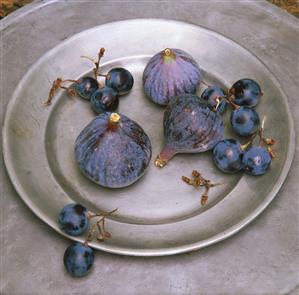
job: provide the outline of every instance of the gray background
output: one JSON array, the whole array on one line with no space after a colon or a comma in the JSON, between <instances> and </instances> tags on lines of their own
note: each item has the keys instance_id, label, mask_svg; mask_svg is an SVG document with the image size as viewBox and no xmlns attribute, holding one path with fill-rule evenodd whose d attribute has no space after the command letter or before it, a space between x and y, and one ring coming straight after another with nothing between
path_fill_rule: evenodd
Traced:
<instances>
[{"instance_id":1,"label":"gray background","mask_svg":"<svg viewBox=\"0 0 299 295\"><path fill-rule=\"evenodd\" d=\"M293 164L287 179L278 195L262 215L250 225L232 238L205 249L192 253L168 257L150 258L139 258L118 256L97 251L94 269L88 276L82 279L73 279L66 274L61 259L69 241L56 233L31 213L15 192L4 169L1 169L1 290L1 294L101 294L183 294L299 294L298 284L299 280L298 201L298 153L296 149ZM231 38L258 56L269 67L279 80L287 96L296 126L299 126L298 105L298 83L299 23L296 18L263 1L104 1L61 1L36 1L1 21L1 75L0 79L1 103L1 122L7 104L19 80L26 72L29 66L48 50L74 34L88 28L115 20L143 17L156 17L175 19L202 25ZM296 133L298 139L298 127Z\"/></svg>"}]
</instances>

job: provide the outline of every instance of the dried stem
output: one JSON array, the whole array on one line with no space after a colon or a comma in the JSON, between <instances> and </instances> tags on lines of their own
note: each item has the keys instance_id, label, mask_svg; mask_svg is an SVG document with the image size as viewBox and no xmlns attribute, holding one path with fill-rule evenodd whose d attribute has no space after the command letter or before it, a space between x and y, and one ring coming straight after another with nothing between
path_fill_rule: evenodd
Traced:
<instances>
[{"instance_id":1,"label":"dried stem","mask_svg":"<svg viewBox=\"0 0 299 295\"><path fill-rule=\"evenodd\" d=\"M217 103L215 107L214 108L215 111L217 111L220 105L222 97L217 96L215 99Z\"/></svg>"},{"instance_id":2,"label":"dried stem","mask_svg":"<svg viewBox=\"0 0 299 295\"><path fill-rule=\"evenodd\" d=\"M231 105L233 109L238 109L241 107L233 102L235 96L232 94L229 93L229 91L226 97L226 101L229 102L227 103Z\"/></svg>"},{"instance_id":3,"label":"dried stem","mask_svg":"<svg viewBox=\"0 0 299 295\"><path fill-rule=\"evenodd\" d=\"M117 208L113 210L108 212L104 212L94 213L90 211L88 211L87 216L88 219L90 219L94 217L106 217L111 215L117 211L118 210Z\"/></svg>"},{"instance_id":4,"label":"dried stem","mask_svg":"<svg viewBox=\"0 0 299 295\"><path fill-rule=\"evenodd\" d=\"M89 243L92 239L94 235L97 225L96 222L91 228L89 231L87 236L83 244L85 245L83 246L88 246L88 241Z\"/></svg>"},{"instance_id":5,"label":"dried stem","mask_svg":"<svg viewBox=\"0 0 299 295\"><path fill-rule=\"evenodd\" d=\"M93 70L95 80L97 80L97 77L100 75L99 72L100 61L104 54L105 50L104 48L101 48L98 53L98 58L99 59L95 60L92 58L88 56L81 56L81 58L83 58L87 59L93 63L94 63L95 67Z\"/></svg>"},{"instance_id":6,"label":"dried stem","mask_svg":"<svg viewBox=\"0 0 299 295\"><path fill-rule=\"evenodd\" d=\"M90 242L93 239L95 235L96 229L98 230L98 233L96 237L98 241L103 241L106 239L111 237L111 233L105 230L105 218L116 212L119 209L114 209L114 210L107 212L94 213L89 211L87 213L87 218L90 219L95 217L99 217L96 222L91 228L89 231L87 236L84 242L84 245L87 246L89 241Z\"/></svg>"},{"instance_id":7,"label":"dried stem","mask_svg":"<svg viewBox=\"0 0 299 295\"><path fill-rule=\"evenodd\" d=\"M201 175L201 173L196 170L193 170L192 173L192 177L194 178L189 178L185 176L182 176L182 180L189 185L191 185L197 188L199 187L203 187L206 189L205 190L201 197L201 204L204 205L207 203L208 199L208 193L210 189L211 188L220 185L224 184L222 183L213 183L209 180L205 178Z\"/></svg>"},{"instance_id":8,"label":"dried stem","mask_svg":"<svg viewBox=\"0 0 299 295\"><path fill-rule=\"evenodd\" d=\"M74 83L78 84L79 82L76 80L71 79L67 79L63 80L62 78L58 78L54 81L53 82L47 99L43 104L47 106L51 105L53 99L55 95L59 89L63 89L67 90L67 94L71 96L75 96L76 94L75 90L70 88L63 85L65 83Z\"/></svg>"},{"instance_id":9,"label":"dried stem","mask_svg":"<svg viewBox=\"0 0 299 295\"><path fill-rule=\"evenodd\" d=\"M276 143L276 140L274 138L270 137L265 138L263 135L264 127L266 119L266 117L264 117L262 121L262 123L261 128L256 131L256 132L252 134L248 142L242 145L241 148L242 150L246 150L248 147L252 145L256 137L258 137L259 146L260 145L264 145L272 158L274 159L276 156L276 154L272 146Z\"/></svg>"},{"instance_id":10,"label":"dried stem","mask_svg":"<svg viewBox=\"0 0 299 295\"><path fill-rule=\"evenodd\" d=\"M212 86L210 85L206 82L206 81L202 80L201 83L208 87Z\"/></svg>"}]
</instances>

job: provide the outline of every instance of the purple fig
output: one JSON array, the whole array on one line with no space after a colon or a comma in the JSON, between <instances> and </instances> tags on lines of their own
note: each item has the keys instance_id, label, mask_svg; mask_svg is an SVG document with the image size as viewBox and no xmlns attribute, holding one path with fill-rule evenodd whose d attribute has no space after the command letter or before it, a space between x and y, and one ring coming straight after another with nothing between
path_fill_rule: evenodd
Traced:
<instances>
[{"instance_id":1,"label":"purple fig","mask_svg":"<svg viewBox=\"0 0 299 295\"><path fill-rule=\"evenodd\" d=\"M143 84L146 95L155 103L162 105L167 105L171 99L181 94L189 93L194 94L198 85L200 84L201 78L201 71L195 60L187 53L179 49L171 49L167 48L153 56L147 64L143 73Z\"/></svg>"},{"instance_id":2,"label":"purple fig","mask_svg":"<svg viewBox=\"0 0 299 295\"><path fill-rule=\"evenodd\" d=\"M224 124L222 118L218 113L213 111L211 107L204 101L195 95L186 94L177 97L170 101L164 113L163 126L164 124L164 135L166 143L163 149L156 159L155 165L162 168L175 154L182 153L197 153L206 151L211 149L216 145L218 141L222 139L224 134Z\"/></svg>"},{"instance_id":3,"label":"purple fig","mask_svg":"<svg viewBox=\"0 0 299 295\"><path fill-rule=\"evenodd\" d=\"M137 181L144 173L148 165L151 158L151 144L147 135L144 131L136 122L121 114L107 112L99 115L86 126L81 132L77 138L75 144L75 157L79 167L85 176L104 187L115 188L119 188L128 186Z\"/></svg>"}]
</instances>

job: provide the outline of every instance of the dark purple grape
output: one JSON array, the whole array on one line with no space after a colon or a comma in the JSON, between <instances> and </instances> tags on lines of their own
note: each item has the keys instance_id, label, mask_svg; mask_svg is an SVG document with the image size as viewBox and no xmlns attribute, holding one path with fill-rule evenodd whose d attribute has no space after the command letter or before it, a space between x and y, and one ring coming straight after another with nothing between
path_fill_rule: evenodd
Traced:
<instances>
[{"instance_id":1,"label":"dark purple grape","mask_svg":"<svg viewBox=\"0 0 299 295\"><path fill-rule=\"evenodd\" d=\"M72 236L77 236L81 234L86 232L89 226L89 221L87 217L87 209L83 206L79 204L75 203L73 203L66 205L60 212L58 218L58 223L61 230L68 234Z\"/></svg>"},{"instance_id":2,"label":"dark purple grape","mask_svg":"<svg viewBox=\"0 0 299 295\"><path fill-rule=\"evenodd\" d=\"M208 104L195 95L188 94L184 94L170 101L164 113L164 129L165 145L155 162L156 166L163 167L176 153L197 153L206 151L212 149L218 141L223 138L224 128L224 124L222 118L218 113L214 112Z\"/></svg>"},{"instance_id":3,"label":"dark purple grape","mask_svg":"<svg viewBox=\"0 0 299 295\"><path fill-rule=\"evenodd\" d=\"M128 93L132 88L134 83L134 80L132 75L129 71L124 68L118 67L119 68L114 68L109 71L107 75L105 83L105 85L114 89L118 92L119 95L123 95Z\"/></svg>"},{"instance_id":4,"label":"dark purple grape","mask_svg":"<svg viewBox=\"0 0 299 295\"><path fill-rule=\"evenodd\" d=\"M233 103L234 103L240 106L244 106L253 107L257 105L262 95L262 92L260 87L258 83L255 81L251 79L245 78L246 79L241 79L234 83L230 90L229 91L229 95L230 93Z\"/></svg>"},{"instance_id":5,"label":"dark purple grape","mask_svg":"<svg viewBox=\"0 0 299 295\"><path fill-rule=\"evenodd\" d=\"M238 134L242 136L247 136L251 135L258 130L260 123L259 115L258 114L254 109L247 107L241 107L237 109L236 109L231 112L230 121L232 127L234 131Z\"/></svg>"},{"instance_id":6,"label":"dark purple grape","mask_svg":"<svg viewBox=\"0 0 299 295\"><path fill-rule=\"evenodd\" d=\"M269 168L271 163L271 157L269 153L265 147L259 147L253 146L248 149L244 154L243 159L243 163L245 171L249 174L254 175L264 175Z\"/></svg>"},{"instance_id":7,"label":"dark purple grape","mask_svg":"<svg viewBox=\"0 0 299 295\"><path fill-rule=\"evenodd\" d=\"M233 139L226 139L219 141L216 145L213 150L213 158L214 162L218 168L222 171L226 173L235 173L241 170L242 170L243 166L242 160L243 154L244 153L241 147L241 145L237 140Z\"/></svg>"},{"instance_id":8,"label":"dark purple grape","mask_svg":"<svg viewBox=\"0 0 299 295\"><path fill-rule=\"evenodd\" d=\"M93 94L90 101L92 109L97 113L99 114L107 111L112 112L116 110L118 106L119 102L119 99L117 91L110 87L106 86L104 87L99 89L95 92Z\"/></svg>"},{"instance_id":9,"label":"dark purple grape","mask_svg":"<svg viewBox=\"0 0 299 295\"><path fill-rule=\"evenodd\" d=\"M200 84L201 78L201 71L196 61L187 53L179 49L172 49L166 48L166 49L158 53L151 58L143 72L143 84L146 95L155 103L162 105L167 105L171 99L179 95L189 93L194 94L198 85Z\"/></svg>"},{"instance_id":10,"label":"dark purple grape","mask_svg":"<svg viewBox=\"0 0 299 295\"><path fill-rule=\"evenodd\" d=\"M86 126L81 132L75 142L75 158L83 174L93 181L105 187L114 188L126 187L137 181L144 173L149 163L151 156L151 144L147 135L141 127L135 122L124 115L106 112L99 115Z\"/></svg>"},{"instance_id":11,"label":"dark purple grape","mask_svg":"<svg viewBox=\"0 0 299 295\"><path fill-rule=\"evenodd\" d=\"M86 100L90 100L90 99L92 95L98 88L98 83L94 78L90 77L82 77L84 78L80 79L78 84L76 84L77 93L83 98Z\"/></svg>"},{"instance_id":12,"label":"dark purple grape","mask_svg":"<svg viewBox=\"0 0 299 295\"><path fill-rule=\"evenodd\" d=\"M220 114L224 113L225 110L227 105L226 99L226 95L224 90L217 85L212 85L214 86L210 86L204 90L201 96L202 99L208 102L208 104L214 108L214 110L217 106L217 112ZM218 102L217 100L219 100L219 104Z\"/></svg>"},{"instance_id":13,"label":"dark purple grape","mask_svg":"<svg viewBox=\"0 0 299 295\"><path fill-rule=\"evenodd\" d=\"M64 254L64 259L63 257L65 267L69 274L74 277L81 277L86 275L90 270L94 262L94 254L93 249L89 247L77 242L76 242L72 244L66 249L66 250Z\"/></svg>"}]
</instances>

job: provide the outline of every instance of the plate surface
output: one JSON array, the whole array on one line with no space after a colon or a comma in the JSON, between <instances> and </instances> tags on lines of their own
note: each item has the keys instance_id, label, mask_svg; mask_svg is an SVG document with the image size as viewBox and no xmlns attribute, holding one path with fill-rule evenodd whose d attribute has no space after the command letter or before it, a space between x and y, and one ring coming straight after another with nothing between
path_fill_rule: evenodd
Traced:
<instances>
[{"instance_id":1,"label":"plate surface","mask_svg":"<svg viewBox=\"0 0 299 295\"><path fill-rule=\"evenodd\" d=\"M95 242L89 244L95 248L118 254L145 256L167 255L195 250L222 240L240 230L262 212L278 192L289 170L294 151L293 125L285 97L273 75L259 60L239 45L220 35L198 26L175 21L139 19L106 24L83 32L60 44L35 63L20 82L8 106L3 132L3 146L5 163L13 184L24 201L41 219L62 234L57 225L57 215L64 205L73 201L82 203L93 211L105 211L118 208L117 212L107 223L107 228L114 236L103 243ZM241 174L224 176L213 165L210 152L194 155L178 155L163 169L156 168L152 162L145 176L133 185L125 189L110 190L99 187L84 177L75 164L73 150L74 142L78 134L95 115L90 108L88 102L75 98L69 98L64 91L60 91L49 108L41 104L47 97L52 81L58 77L75 79L91 72L92 64L86 60L80 59L81 55L95 56L101 46L107 48L101 69L103 73L116 66L122 66L131 71L135 80L133 90L126 96L121 98L119 111L137 121L145 130L153 144L153 160L163 146L163 134L162 125L163 109L150 102L143 93L141 79L143 70L150 56L167 47L180 48L191 54L204 71L204 79L210 83L219 83L227 88L240 78L249 77L259 82L265 93L257 109L261 117L266 117L265 134L278 139L276 149L278 157L272 164L270 171L262 177L254 177ZM211 190L208 204L203 208L200 204L201 191L188 186L180 180L182 175L189 176L193 169L199 169L205 177L224 184ZM227 124L226 137L236 137ZM228 123L229 110L224 117ZM203 86L197 92L202 93ZM80 237L73 240L84 240Z\"/></svg>"}]
</instances>

